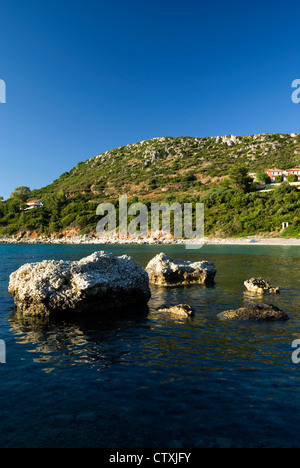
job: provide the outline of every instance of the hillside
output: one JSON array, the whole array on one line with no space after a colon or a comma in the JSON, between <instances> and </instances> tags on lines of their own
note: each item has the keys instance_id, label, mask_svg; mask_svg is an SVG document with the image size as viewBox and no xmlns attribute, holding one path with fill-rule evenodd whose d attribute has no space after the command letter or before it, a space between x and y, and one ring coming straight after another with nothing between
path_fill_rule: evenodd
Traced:
<instances>
[{"instance_id":1,"label":"hillside","mask_svg":"<svg viewBox=\"0 0 300 468\"><path fill-rule=\"evenodd\" d=\"M266 233L274 235L298 236L300 232L300 190L287 184L283 184L270 193L258 193L254 189L247 194L233 183L229 175L233 168L240 165L245 166L249 173L257 173L269 168L288 169L300 166L300 134L265 134L240 137L231 136L199 138L185 137L162 137L114 149L80 163L68 172L63 174L49 186L30 192L21 200L14 196L7 201L0 204L0 234L15 235L21 232L31 234L62 235L66 233L94 233L98 219L96 215L96 206L103 201L112 201L117 208L119 195L126 195L147 203L160 201L201 202L205 204L205 223L206 235L223 236L239 236ZM43 199L45 206L31 211L23 211L26 207L24 202L30 199ZM289 222L291 227L281 234L282 222Z\"/></svg>"},{"instance_id":2,"label":"hillside","mask_svg":"<svg viewBox=\"0 0 300 468\"><path fill-rule=\"evenodd\" d=\"M117 198L120 194L136 195L140 197L157 196L167 192L189 192L198 193L202 185L206 186L213 182L218 182L228 175L232 166L238 162L247 166L250 172L258 172L268 168L276 168L287 169L300 165L300 134L284 135L277 134L273 135L266 134L241 137L230 136L212 138L170 137L162 137L118 148L96 156L85 162L81 162L69 172L61 175L59 179L43 189L33 192L33 197L41 197L48 193L54 193L62 189L70 198L80 192Z\"/></svg>"}]
</instances>

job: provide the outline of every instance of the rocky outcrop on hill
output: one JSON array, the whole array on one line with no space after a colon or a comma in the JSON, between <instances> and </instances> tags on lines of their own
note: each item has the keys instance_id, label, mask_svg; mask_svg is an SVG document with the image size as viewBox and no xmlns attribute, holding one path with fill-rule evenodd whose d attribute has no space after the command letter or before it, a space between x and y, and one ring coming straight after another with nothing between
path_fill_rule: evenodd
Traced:
<instances>
[{"instance_id":1,"label":"rocky outcrop on hill","mask_svg":"<svg viewBox=\"0 0 300 468\"><path fill-rule=\"evenodd\" d=\"M14 298L17 310L27 315L49 315L53 313L61 313L65 311L82 312L87 312L91 310L102 311L138 305L147 304L151 296L148 274L129 256L116 257L110 253L102 252L97 252L79 261L46 261L24 265L10 276L9 292Z\"/></svg>"},{"instance_id":2,"label":"rocky outcrop on hill","mask_svg":"<svg viewBox=\"0 0 300 468\"><path fill-rule=\"evenodd\" d=\"M288 315L281 310L277 307L271 304L258 304L254 305L250 304L236 310L230 310L223 312L218 315L219 318L225 320L244 320L267 321L285 321L289 319Z\"/></svg>"},{"instance_id":3,"label":"rocky outcrop on hill","mask_svg":"<svg viewBox=\"0 0 300 468\"><path fill-rule=\"evenodd\" d=\"M171 258L163 252L152 259L147 265L146 270L149 276L150 283L163 286L176 286L192 284L213 284L217 271L214 264L209 262L190 262Z\"/></svg>"}]
</instances>

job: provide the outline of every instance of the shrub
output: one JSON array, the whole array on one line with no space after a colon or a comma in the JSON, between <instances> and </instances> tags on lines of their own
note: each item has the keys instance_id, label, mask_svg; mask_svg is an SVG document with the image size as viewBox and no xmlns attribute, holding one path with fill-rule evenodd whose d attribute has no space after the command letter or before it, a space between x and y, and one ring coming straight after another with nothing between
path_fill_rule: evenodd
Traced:
<instances>
[{"instance_id":1,"label":"shrub","mask_svg":"<svg viewBox=\"0 0 300 468\"><path fill-rule=\"evenodd\" d=\"M291 182L298 182L298 180L299 180L297 175L295 174L290 174L288 177L288 181Z\"/></svg>"},{"instance_id":2,"label":"shrub","mask_svg":"<svg viewBox=\"0 0 300 468\"><path fill-rule=\"evenodd\" d=\"M271 182L271 178L269 177L267 173L263 172L264 173L260 173L256 174L256 179L259 183L264 184L270 184Z\"/></svg>"}]
</instances>

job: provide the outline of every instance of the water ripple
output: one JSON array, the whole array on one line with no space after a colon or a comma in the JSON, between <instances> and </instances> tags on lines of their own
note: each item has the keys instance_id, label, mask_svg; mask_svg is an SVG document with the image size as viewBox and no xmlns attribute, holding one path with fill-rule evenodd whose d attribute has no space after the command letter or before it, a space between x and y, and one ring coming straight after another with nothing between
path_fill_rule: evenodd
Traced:
<instances>
[{"instance_id":1,"label":"water ripple","mask_svg":"<svg viewBox=\"0 0 300 468\"><path fill-rule=\"evenodd\" d=\"M21 318L13 312L13 302L7 291L9 274L26 262L51 258L78 259L95 251L95 246L0 246L0 311L1 337L7 344L7 364L2 367L2 403L0 429L1 445L5 447L29 446L159 447L271 446L300 447L299 436L290 429L296 425L300 402L300 367L291 362L292 340L300 338L300 293L299 250L282 248L243 248L207 247L200 252L188 252L181 248L166 247L167 253L185 259L213 261L218 269L214 287L195 286L169 289L153 287L149 310L139 314L113 317L95 316L40 320ZM220 321L217 316L222 311L262 300L246 292L243 282L253 276L265 276L273 285L282 287L281 294L265 298L289 313L290 321L282 323L249 323ZM157 311L161 304L188 303L196 309L195 319L178 319ZM116 254L128 253L144 266L162 247L141 248L116 246L109 249Z\"/></svg>"}]
</instances>

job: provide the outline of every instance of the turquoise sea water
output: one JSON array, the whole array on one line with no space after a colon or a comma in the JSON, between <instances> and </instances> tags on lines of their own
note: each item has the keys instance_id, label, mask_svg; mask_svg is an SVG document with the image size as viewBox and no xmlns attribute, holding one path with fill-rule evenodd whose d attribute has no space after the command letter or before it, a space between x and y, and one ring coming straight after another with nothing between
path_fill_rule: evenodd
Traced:
<instances>
[{"instance_id":1,"label":"turquoise sea water","mask_svg":"<svg viewBox=\"0 0 300 468\"><path fill-rule=\"evenodd\" d=\"M180 246L45 246L0 245L0 339L6 343L6 364L0 364L0 447L13 447L186 448L217 447L300 447L298 424L300 408L300 365L292 362L292 342L300 337L300 247L228 246L206 246L198 251L189 251ZM172 289L153 287L149 310L137 315L128 314L111 318L98 316L66 318L47 321L15 318L14 302L7 292L9 275L25 263L47 259L79 259L97 250L107 250L117 255L128 254L144 267L153 256L162 251L172 256L187 260L206 260L214 262L218 271L214 287L195 286ZM230 308L238 308L246 302L261 301L246 292L243 282L254 276L265 276L273 286L281 286L281 294L264 298L282 309L290 315L289 322L267 323L225 322L218 319L217 314ZM177 320L155 310L160 304L190 303L197 311L193 320Z\"/></svg>"}]
</instances>

